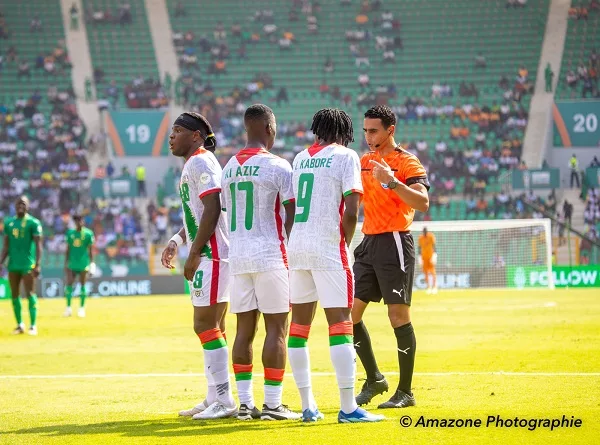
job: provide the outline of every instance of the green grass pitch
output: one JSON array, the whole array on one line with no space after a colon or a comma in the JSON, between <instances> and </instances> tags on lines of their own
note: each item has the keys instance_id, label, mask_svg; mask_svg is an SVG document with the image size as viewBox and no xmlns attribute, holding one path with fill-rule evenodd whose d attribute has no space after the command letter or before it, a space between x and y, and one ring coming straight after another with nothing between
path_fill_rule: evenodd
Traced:
<instances>
[{"instance_id":1,"label":"green grass pitch","mask_svg":"<svg viewBox=\"0 0 600 445\"><path fill-rule=\"evenodd\" d=\"M9 302L0 302L0 444L164 444L168 443L263 444L463 444L472 443L533 444L592 444L600 441L600 290L516 291L467 291L443 292L435 296L415 293L412 318L417 336L417 360L413 384L418 406L403 410L381 410L388 420L377 424L337 425L338 391L329 357L326 323L321 312L314 322L309 341L313 371L313 386L317 402L326 416L325 421L309 425L293 422L242 422L235 420L198 422L177 417L176 411L193 406L205 392L200 342L192 331L191 305L185 296L89 299L87 319L62 318L63 300L44 300L39 302L39 337L10 336L14 323ZM420 415L428 419L459 418L482 419L484 426L488 415L499 415L505 418L559 418L564 415L582 419L582 427L551 430L508 427L468 428L414 427ZM394 387L398 382L395 340L382 305L371 305L366 318L380 366ZM289 367L284 384L284 403L299 410L299 398ZM262 404L262 373L259 336L255 353L254 386L257 403ZM235 319L229 315L227 332L230 344L235 331ZM414 425L401 428L399 418L409 414ZM378 403L387 399L382 395L373 401ZM362 367L358 364L358 377L363 377Z\"/></svg>"}]
</instances>

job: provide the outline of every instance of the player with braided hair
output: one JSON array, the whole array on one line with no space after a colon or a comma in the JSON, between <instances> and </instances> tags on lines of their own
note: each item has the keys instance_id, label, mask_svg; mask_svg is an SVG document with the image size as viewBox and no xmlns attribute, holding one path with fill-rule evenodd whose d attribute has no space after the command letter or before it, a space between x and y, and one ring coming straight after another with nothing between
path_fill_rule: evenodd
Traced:
<instances>
[{"instance_id":1,"label":"player with braided hair","mask_svg":"<svg viewBox=\"0 0 600 445\"><path fill-rule=\"evenodd\" d=\"M329 108L318 111L314 116L311 128L315 136L315 144L297 155L293 163L293 186L296 203L296 211L288 247L290 278L290 301L292 305L292 319L288 344L288 355L295 380L301 396L304 422L314 422L324 417L317 408L312 391L307 340L318 300L324 309L329 326L330 354L336 373L341 403L338 419L339 423L372 422L382 420L383 416L374 415L357 406L354 396L356 366L353 342L353 328L350 313L354 297L353 275L349 264L348 246L352 240L357 222L359 202L362 191L360 164L357 154L346 146L353 141L353 130L351 118L342 110Z\"/></svg>"}]
</instances>

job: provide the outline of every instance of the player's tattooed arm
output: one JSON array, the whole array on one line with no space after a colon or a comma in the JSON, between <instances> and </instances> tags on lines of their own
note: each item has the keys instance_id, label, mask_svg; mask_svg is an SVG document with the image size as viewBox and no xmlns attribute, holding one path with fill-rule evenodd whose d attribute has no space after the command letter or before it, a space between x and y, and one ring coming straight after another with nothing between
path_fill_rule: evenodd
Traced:
<instances>
[{"instance_id":1,"label":"player's tattooed arm","mask_svg":"<svg viewBox=\"0 0 600 445\"><path fill-rule=\"evenodd\" d=\"M361 193L352 193L344 197L345 206L345 210L342 219L342 227L346 243L349 246L351 242L354 235L357 223L360 203Z\"/></svg>"},{"instance_id":2,"label":"player's tattooed arm","mask_svg":"<svg viewBox=\"0 0 600 445\"><path fill-rule=\"evenodd\" d=\"M40 266L42 255L43 250L42 241L42 237L40 236L34 236L33 239L35 244L36 254L36 259L35 266L33 270L33 273L35 277L39 276L40 272Z\"/></svg>"},{"instance_id":3,"label":"player's tattooed arm","mask_svg":"<svg viewBox=\"0 0 600 445\"><path fill-rule=\"evenodd\" d=\"M201 198L204 208L199 224L198 231L190 250L188 258L184 266L184 276L188 281L192 281L195 273L200 263L201 251L208 242L210 238L213 234L217 226L222 209L219 191L207 195Z\"/></svg>"}]
</instances>

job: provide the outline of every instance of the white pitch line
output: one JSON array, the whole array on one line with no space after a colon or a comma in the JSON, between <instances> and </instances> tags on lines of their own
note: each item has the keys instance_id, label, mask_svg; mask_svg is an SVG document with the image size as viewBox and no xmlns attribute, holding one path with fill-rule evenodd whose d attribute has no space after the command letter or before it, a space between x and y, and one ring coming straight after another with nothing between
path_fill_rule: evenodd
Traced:
<instances>
[{"instance_id":1,"label":"white pitch line","mask_svg":"<svg viewBox=\"0 0 600 445\"><path fill-rule=\"evenodd\" d=\"M132 374L125 373L121 374L68 374L46 375L0 375L0 380L17 380L40 379L90 379L133 378L177 378L204 377L203 373L148 373ZM415 373L416 376L438 377L455 376L504 376L527 377L600 377L600 372L507 372L501 371L479 372L427 372ZM335 372L314 372L310 374L317 377L324 376L335 376ZM386 372L385 375L398 375L398 372ZM293 377L289 372L285 377L291 378ZM255 375L256 379L263 377Z\"/></svg>"},{"instance_id":2,"label":"white pitch line","mask_svg":"<svg viewBox=\"0 0 600 445\"><path fill-rule=\"evenodd\" d=\"M544 303L523 305L509 305L487 306L442 306L426 308L415 308L416 312L459 312L471 311L476 312L491 312L510 311L545 308L553 308L557 306L556 302L549 301Z\"/></svg>"}]
</instances>

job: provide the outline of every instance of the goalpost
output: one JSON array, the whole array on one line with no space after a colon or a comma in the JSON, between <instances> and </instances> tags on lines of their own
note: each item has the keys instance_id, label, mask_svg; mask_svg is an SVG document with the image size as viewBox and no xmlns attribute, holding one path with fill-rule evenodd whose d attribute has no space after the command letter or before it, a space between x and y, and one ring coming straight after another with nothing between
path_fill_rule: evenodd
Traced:
<instances>
[{"instance_id":1,"label":"goalpost","mask_svg":"<svg viewBox=\"0 0 600 445\"><path fill-rule=\"evenodd\" d=\"M554 288L554 279L552 271L552 250L551 225L549 219L511 219L507 220L483 220L414 222L410 228L415 241L415 254L418 255L418 240L424 226L436 236L437 262L437 280L439 289L465 288ZM426 289L426 284L422 270L417 261L415 268L414 289ZM360 222L350 248L352 253L363 237Z\"/></svg>"}]
</instances>

